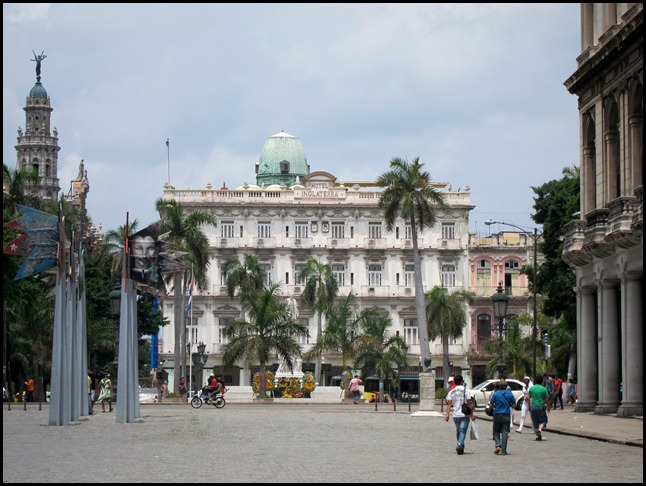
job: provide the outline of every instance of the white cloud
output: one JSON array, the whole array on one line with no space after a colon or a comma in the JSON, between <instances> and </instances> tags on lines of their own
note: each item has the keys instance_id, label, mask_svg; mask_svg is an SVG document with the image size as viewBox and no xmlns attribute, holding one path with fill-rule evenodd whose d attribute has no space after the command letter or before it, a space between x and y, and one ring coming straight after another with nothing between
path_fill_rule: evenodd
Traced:
<instances>
[{"instance_id":1,"label":"white cloud","mask_svg":"<svg viewBox=\"0 0 646 486\"><path fill-rule=\"evenodd\" d=\"M69 179L77 174L79 160L84 158L91 186L87 205L94 221L109 230L124 223L126 210L143 224L158 218L153 206L169 176L165 139L170 138L171 183L178 187L235 186L255 180L255 163L267 138L282 129L300 138L313 170L325 170L344 180L372 180L386 170L391 157L419 157L434 179L472 188L473 222L497 217L507 209L514 223L531 226L532 194L530 187L560 177L562 168L578 162L578 130L576 98L568 94L562 83L575 69L579 46L579 4L373 4L298 4L162 4L152 7L142 4L52 4L46 9L33 4L3 4L3 106L4 162L14 167L16 128L24 125L24 101L35 81L32 50L48 54L42 65L42 82L53 104L52 125L58 127L61 149L59 156L61 186L68 189Z\"/></svg>"}]
</instances>

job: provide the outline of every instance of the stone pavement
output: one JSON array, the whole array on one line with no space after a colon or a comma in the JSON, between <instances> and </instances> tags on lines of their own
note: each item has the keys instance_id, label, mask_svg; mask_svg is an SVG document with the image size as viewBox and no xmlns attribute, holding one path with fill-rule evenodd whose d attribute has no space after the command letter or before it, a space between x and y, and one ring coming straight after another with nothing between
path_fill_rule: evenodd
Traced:
<instances>
[{"instance_id":1,"label":"stone pavement","mask_svg":"<svg viewBox=\"0 0 646 486\"><path fill-rule=\"evenodd\" d=\"M188 405L141 404L140 416L134 423L116 424L115 413L97 413L67 426L47 426L49 410L45 404L39 412L37 404L12 404L11 411L3 407L3 482L172 482L206 481L223 483L372 482L448 482L453 470L469 471L468 482L489 483L503 471L518 473L507 479L545 482L545 476L525 474L531 465L549 463L552 470L568 481L588 483L643 483L643 420L580 414L568 410L551 412L544 442L536 442L530 429L522 434L511 433L508 449L509 456L492 455L491 422L476 419L481 437L476 441L467 440L465 454L459 457L455 451L455 428L452 422L447 423L440 412L418 412L416 405L398 404L395 414L392 404L366 404L316 404L286 400L269 404L229 403L222 409L206 406L196 410Z\"/></svg>"}]
</instances>

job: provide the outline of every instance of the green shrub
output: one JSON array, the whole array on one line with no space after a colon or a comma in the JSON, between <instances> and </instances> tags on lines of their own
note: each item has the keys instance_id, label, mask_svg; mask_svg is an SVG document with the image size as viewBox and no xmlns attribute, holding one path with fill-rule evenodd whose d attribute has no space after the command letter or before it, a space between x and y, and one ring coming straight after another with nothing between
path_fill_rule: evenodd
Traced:
<instances>
[{"instance_id":1,"label":"green shrub","mask_svg":"<svg viewBox=\"0 0 646 486\"><path fill-rule=\"evenodd\" d=\"M437 388L435 392L435 398L438 399L446 399L446 397L448 393L449 390L447 388L441 387L443 388Z\"/></svg>"},{"instance_id":2,"label":"green shrub","mask_svg":"<svg viewBox=\"0 0 646 486\"><path fill-rule=\"evenodd\" d=\"M177 398L179 397L176 393L172 392L168 392L164 397L165 398Z\"/></svg>"}]
</instances>

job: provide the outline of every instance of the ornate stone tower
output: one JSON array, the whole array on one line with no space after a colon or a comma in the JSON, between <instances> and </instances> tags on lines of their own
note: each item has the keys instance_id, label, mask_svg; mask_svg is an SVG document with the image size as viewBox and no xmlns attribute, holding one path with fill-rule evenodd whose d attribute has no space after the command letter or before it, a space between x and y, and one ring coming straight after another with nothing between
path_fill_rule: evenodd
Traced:
<instances>
[{"instance_id":1,"label":"ornate stone tower","mask_svg":"<svg viewBox=\"0 0 646 486\"><path fill-rule=\"evenodd\" d=\"M17 154L17 170L29 167L35 169L40 177L40 186L33 189L34 194L43 199L56 200L60 189L57 168L57 161L59 149L56 126L53 130L53 137L51 130L51 111L50 100L41 82L40 69L42 60L47 57L42 52L39 56L34 53L36 64L36 83L29 93L24 109L26 113L25 124L26 128L25 133L19 126L17 136L17 143L15 147Z\"/></svg>"}]
</instances>

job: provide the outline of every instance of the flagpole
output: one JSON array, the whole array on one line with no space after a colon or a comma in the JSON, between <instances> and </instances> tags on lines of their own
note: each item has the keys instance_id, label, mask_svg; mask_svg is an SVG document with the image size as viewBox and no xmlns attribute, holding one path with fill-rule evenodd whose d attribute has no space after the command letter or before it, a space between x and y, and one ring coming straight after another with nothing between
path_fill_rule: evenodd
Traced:
<instances>
[{"instance_id":1,"label":"flagpole","mask_svg":"<svg viewBox=\"0 0 646 486\"><path fill-rule=\"evenodd\" d=\"M191 265L191 278L189 286L189 300L188 307L185 319L189 318L189 310L190 312L190 325L192 326L193 308L192 304L194 288L194 280L193 265ZM189 373L189 387L191 387L192 383L192 361L191 350L192 344L189 338L187 349L188 347ZM188 395L189 401L191 397L191 391L189 388ZM188 330L192 328L187 326Z\"/></svg>"},{"instance_id":2,"label":"flagpole","mask_svg":"<svg viewBox=\"0 0 646 486\"><path fill-rule=\"evenodd\" d=\"M168 173L168 183L170 186L170 169L169 148L169 139L167 139L166 143L167 151L167 155Z\"/></svg>"}]
</instances>

